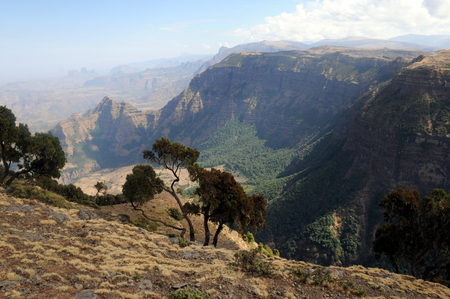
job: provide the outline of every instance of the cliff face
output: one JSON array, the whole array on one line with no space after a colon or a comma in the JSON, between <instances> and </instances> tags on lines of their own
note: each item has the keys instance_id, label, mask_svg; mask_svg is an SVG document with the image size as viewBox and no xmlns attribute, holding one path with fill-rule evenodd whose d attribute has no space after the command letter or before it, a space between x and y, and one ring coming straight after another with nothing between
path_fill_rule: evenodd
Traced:
<instances>
[{"instance_id":1,"label":"cliff face","mask_svg":"<svg viewBox=\"0 0 450 299\"><path fill-rule=\"evenodd\" d=\"M188 88L182 93L167 104L162 110L157 130L150 135L150 140L162 135L189 145L197 144L231 120L236 118L257 126L259 137L267 140L276 147L288 147L303 142L306 137L327 128L339 117L341 113L359 97L379 83L393 76L398 69L406 65L407 60L401 58L393 60L381 57L364 57L363 51L350 55L345 53L346 49L321 48L313 50L272 53L246 53L232 54L220 63L193 78Z\"/></svg>"},{"instance_id":2,"label":"cliff face","mask_svg":"<svg viewBox=\"0 0 450 299\"><path fill-rule=\"evenodd\" d=\"M271 206L270 222L278 225L262 236L267 241L272 240L277 246L282 247L295 258L313 260L323 263L331 263L339 260L348 262L355 259L363 263L371 263L371 248L375 229L382 221L382 211L378 206L379 201L390 191L399 188L417 189L423 196L429 194L435 188L449 189L450 163L449 113L450 97L450 51L441 51L435 54L417 59L414 63L400 70L389 83L379 87L366 94L347 110L346 114L327 139L322 141L323 147L317 146L312 152L310 156L317 159L319 167L306 159L295 161L289 168L289 174L296 174L279 197ZM313 216L305 221L297 220L290 231L284 230L289 224L290 214L296 215L291 211L306 207ZM332 231L336 236L319 237L312 231L317 231ZM353 238L347 229L353 221ZM307 203L312 193L317 203ZM326 241L334 242L338 245L326 245ZM340 255L341 251L348 253L348 257ZM326 160L320 161L321 156L327 156ZM301 175L312 168L309 173Z\"/></svg>"},{"instance_id":3,"label":"cliff face","mask_svg":"<svg viewBox=\"0 0 450 299\"><path fill-rule=\"evenodd\" d=\"M188 88L157 112L139 112L131 106L105 98L98 107L81 117L76 115L56 128L55 132L63 141L72 164L81 165L88 160L90 167L114 167L140 161L142 149L150 149L154 140L163 136L192 147L207 143L209 147L223 148L223 140L211 140L216 133L232 123L233 127L223 139L239 139L243 131L250 127L246 138L258 146L258 158L255 158L256 147L240 152L240 148L229 146L228 151L237 151L248 160L267 159L246 172L253 174L252 192L265 194L269 202L268 228L258 238L279 248L284 256L326 264L342 262L366 261L370 254L373 232L382 219L378 203L387 192L399 187L417 189L424 194L438 187L448 187L448 133L450 129L449 53L444 51L430 56L416 58L412 64L410 58L421 53L401 50L370 50L322 47L310 50L273 53L246 53L232 54L220 63L193 78ZM276 167L281 158L289 165L280 171L266 172L264 180L258 178L261 167ZM243 173L245 165L236 165L238 159L233 159L233 170ZM224 165L227 170L231 163L221 161L211 166ZM71 171L72 177L81 172L79 166ZM210 157L219 151L209 151Z\"/></svg>"},{"instance_id":4,"label":"cliff face","mask_svg":"<svg viewBox=\"0 0 450 299\"><path fill-rule=\"evenodd\" d=\"M51 132L60 138L63 147L69 160L69 167L63 173L62 180L67 182L90 171L112 166L128 164L137 161L138 154L143 150L139 146L143 141L146 129L153 129L159 116L159 112L151 111L142 112L138 110L131 105L124 102L117 102L106 96L96 108L89 111L84 115L73 114L70 118L60 122Z\"/></svg>"}]
</instances>

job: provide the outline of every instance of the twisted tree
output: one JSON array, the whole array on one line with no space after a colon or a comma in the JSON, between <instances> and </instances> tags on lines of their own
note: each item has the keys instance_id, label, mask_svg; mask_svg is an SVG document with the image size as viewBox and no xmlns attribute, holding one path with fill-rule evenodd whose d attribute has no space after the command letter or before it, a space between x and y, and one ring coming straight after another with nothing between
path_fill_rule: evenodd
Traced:
<instances>
[{"instance_id":1,"label":"twisted tree","mask_svg":"<svg viewBox=\"0 0 450 299\"><path fill-rule=\"evenodd\" d=\"M171 143L169 139L165 138L160 138L154 143L151 151L146 149L143 153L143 157L151 163L162 167L170 171L173 175L173 179L170 186L161 186L162 190L169 193L176 201L181 211L189 226L190 234L190 241L195 241L195 233L193 225L187 213L183 213L183 205L174 186L180 181L181 170L188 168L196 162L200 154L200 152L195 149L190 148L175 142Z\"/></svg>"}]
</instances>

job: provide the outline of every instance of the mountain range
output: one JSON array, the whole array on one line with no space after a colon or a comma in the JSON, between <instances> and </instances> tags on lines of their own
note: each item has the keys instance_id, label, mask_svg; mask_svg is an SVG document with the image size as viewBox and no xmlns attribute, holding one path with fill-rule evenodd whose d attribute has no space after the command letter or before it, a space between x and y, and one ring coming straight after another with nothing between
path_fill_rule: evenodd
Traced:
<instances>
[{"instance_id":1,"label":"mountain range","mask_svg":"<svg viewBox=\"0 0 450 299\"><path fill-rule=\"evenodd\" d=\"M448 95L450 69L450 50L431 54L421 51L393 49L365 49L330 46L286 51L233 53L194 77L187 88L161 109L141 111L126 102L118 102L106 96L98 106L81 115L75 114L58 124L52 132L60 138L69 160L68 168L63 173L63 182L70 182L94 170L124 166L142 162L142 151L150 148L154 140L163 136L200 150L202 154L199 161L204 168L222 165L237 176L248 193L263 193L268 201L268 229L257 234L257 239L281 249L282 256L324 264L355 263L374 265L371 247L374 230L382 221L382 212L377 204L387 192L399 187L418 189L424 196L434 188L448 188L447 170L449 161L447 132L450 128ZM298 43L289 47L304 47Z\"/></svg>"}]
</instances>

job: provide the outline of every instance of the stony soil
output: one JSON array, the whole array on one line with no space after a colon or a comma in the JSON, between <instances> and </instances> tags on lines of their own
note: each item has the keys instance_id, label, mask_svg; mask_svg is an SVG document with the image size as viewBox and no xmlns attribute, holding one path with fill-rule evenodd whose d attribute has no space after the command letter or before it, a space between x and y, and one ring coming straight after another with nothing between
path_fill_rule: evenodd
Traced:
<instances>
[{"instance_id":1,"label":"stony soil","mask_svg":"<svg viewBox=\"0 0 450 299\"><path fill-rule=\"evenodd\" d=\"M107 210L90 210L101 217L97 219L82 220L79 213L83 206L68 210L51 207L37 201L10 197L4 190L0 189L0 298L166 298L178 288L188 287L201 290L214 298L356 298L356 293L344 289L336 283L315 284L311 281L304 283L291 275L288 269L302 269L310 271L316 266L302 262L290 261L277 257L265 258L275 272L267 276L256 276L230 265L237 250L242 246L232 240L237 236L232 234L222 238L217 248L200 246L201 240L189 246L182 248L165 235L149 232L120 221L121 218ZM334 278L341 281L352 281L358 289L364 289L368 298L450 298L450 290L446 287L405 276L390 273L381 269L367 269L360 266L354 266L349 268L329 267Z\"/></svg>"}]
</instances>

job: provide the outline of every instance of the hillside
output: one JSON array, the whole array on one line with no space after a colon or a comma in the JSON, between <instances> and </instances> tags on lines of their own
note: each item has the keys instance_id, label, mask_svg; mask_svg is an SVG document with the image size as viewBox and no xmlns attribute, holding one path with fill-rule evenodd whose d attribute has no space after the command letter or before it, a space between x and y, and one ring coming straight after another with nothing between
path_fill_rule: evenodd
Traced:
<instances>
[{"instance_id":1,"label":"hillside","mask_svg":"<svg viewBox=\"0 0 450 299\"><path fill-rule=\"evenodd\" d=\"M308 154L294 160L280 177L256 188L255 193L269 188L272 193L269 217L269 231L260 236L266 242L273 241L287 256L326 264L338 261L347 263L353 259L368 265L374 265L371 250L374 230L382 221L382 212L377 205L385 194L396 188L418 189L422 196L429 194L434 188L448 189L449 160L448 156L449 140L447 133L449 122L447 109L450 77L449 67L450 51L441 51L432 55L419 57L414 63L400 70L392 80L361 97L346 113L345 117L330 134L312 144ZM274 189L282 191L277 194Z\"/></svg>"},{"instance_id":2,"label":"hillside","mask_svg":"<svg viewBox=\"0 0 450 299\"><path fill-rule=\"evenodd\" d=\"M256 236L259 240L281 249L282 256L325 264L341 263L348 265L356 261L373 264L370 252L373 230L381 220L381 212L376 205L384 194L399 185L388 183L381 185L370 180L381 181L381 177L369 169L359 167L354 161L363 153L348 150L356 132L366 138L374 138L373 132L361 131L354 119L367 100L400 78L400 74L411 67L411 60L422 52L389 49L371 50L322 46L315 49L272 53L245 52L231 55L194 78L187 89L158 111L140 112L130 105L106 98L94 109L82 116L75 116L61 123L52 131L61 139L70 163L63 174L64 182L74 182L95 169L121 167L142 162L141 154L143 149L150 149L154 140L163 136L201 150L200 163L204 168L224 165L225 170L233 172L246 191L264 194L269 203L268 230ZM375 140L371 146L377 156L385 157L378 152L383 141ZM425 63L434 55L412 64ZM387 106L382 104L375 111Z\"/></svg>"},{"instance_id":3,"label":"hillside","mask_svg":"<svg viewBox=\"0 0 450 299\"><path fill-rule=\"evenodd\" d=\"M1 232L0 237L0 297L6 298L164 298L180 288L192 288L216 298L238 297L251 298L355 298L357 294L367 293L367 298L448 298L450 294L448 288L407 276L394 274L379 269L356 266L346 268L340 267L318 268L309 263L290 261L276 257L262 258L275 272L264 276L254 275L240 267L229 265L234 259L235 250L222 248L203 247L195 243L186 247L181 247L164 235L151 232L123 222L120 217L102 210L93 210L71 203L64 203L69 209L54 207L38 201L11 197L5 189L0 189ZM312 273L310 278L304 281L290 270L299 273Z\"/></svg>"}]
</instances>

